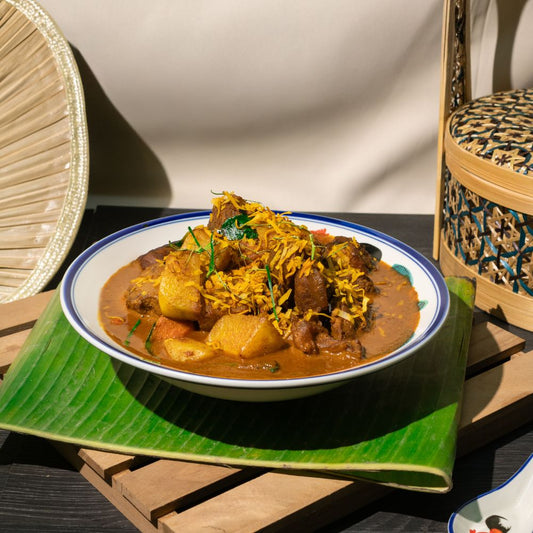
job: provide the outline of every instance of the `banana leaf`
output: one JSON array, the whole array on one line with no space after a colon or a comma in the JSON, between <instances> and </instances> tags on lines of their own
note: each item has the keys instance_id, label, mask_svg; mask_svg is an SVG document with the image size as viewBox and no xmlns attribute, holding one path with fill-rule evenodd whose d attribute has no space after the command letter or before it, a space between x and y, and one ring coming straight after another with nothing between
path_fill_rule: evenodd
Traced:
<instances>
[{"instance_id":1,"label":"banana leaf","mask_svg":"<svg viewBox=\"0 0 533 533\"><path fill-rule=\"evenodd\" d=\"M57 293L36 324L0 387L0 427L82 446L129 454L240 466L317 470L418 491L445 492L451 488L461 401L472 320L475 288L471 280L451 277L446 280L451 297L450 312L442 329L429 343L407 359L373 374L363 376L341 387L312 397L276 403L247 403L213 399L185 391L150 374L110 358L83 339L74 331L63 314Z\"/></svg>"}]
</instances>

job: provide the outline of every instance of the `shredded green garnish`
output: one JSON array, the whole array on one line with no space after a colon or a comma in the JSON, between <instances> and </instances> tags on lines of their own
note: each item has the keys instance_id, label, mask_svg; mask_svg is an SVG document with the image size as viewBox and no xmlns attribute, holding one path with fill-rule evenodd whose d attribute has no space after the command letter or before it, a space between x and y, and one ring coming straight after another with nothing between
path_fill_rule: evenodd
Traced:
<instances>
[{"instance_id":1,"label":"shredded green garnish","mask_svg":"<svg viewBox=\"0 0 533 533\"><path fill-rule=\"evenodd\" d=\"M311 245L311 260L313 260L315 259L315 255L316 247L314 242L313 235L312 233L309 233L309 238Z\"/></svg>"},{"instance_id":2,"label":"shredded green garnish","mask_svg":"<svg viewBox=\"0 0 533 533\"><path fill-rule=\"evenodd\" d=\"M176 241L169 241L168 245L174 250L180 250L183 244L184 238L181 239Z\"/></svg>"},{"instance_id":3,"label":"shredded green garnish","mask_svg":"<svg viewBox=\"0 0 533 533\"><path fill-rule=\"evenodd\" d=\"M270 269L268 263L267 265L266 263L265 268L267 275L267 280L268 286L270 293L272 305L272 310L275 318L279 323L279 318L277 314L276 307L276 302L275 302L273 286L271 276Z\"/></svg>"},{"instance_id":4,"label":"shredded green garnish","mask_svg":"<svg viewBox=\"0 0 533 533\"><path fill-rule=\"evenodd\" d=\"M188 230L192 236L198 248L197 252L201 253L201 252L205 251L203 247L200 244L194 232L190 226L189 225Z\"/></svg>"},{"instance_id":5,"label":"shredded green garnish","mask_svg":"<svg viewBox=\"0 0 533 533\"><path fill-rule=\"evenodd\" d=\"M215 263L214 240L214 235L215 234L211 233L210 240L210 258L209 269L206 275L207 279L208 278L215 272L216 272Z\"/></svg>"},{"instance_id":6,"label":"shredded green garnish","mask_svg":"<svg viewBox=\"0 0 533 533\"><path fill-rule=\"evenodd\" d=\"M151 354L152 352L151 353L152 344L151 339L156 323L157 322L154 322L151 327L145 342L145 348L147 351L147 352Z\"/></svg>"},{"instance_id":7,"label":"shredded green garnish","mask_svg":"<svg viewBox=\"0 0 533 533\"><path fill-rule=\"evenodd\" d=\"M139 318L129 332L125 340L124 341L124 345L129 346L130 342L130 339L141 322L141 319Z\"/></svg>"},{"instance_id":8,"label":"shredded green garnish","mask_svg":"<svg viewBox=\"0 0 533 533\"><path fill-rule=\"evenodd\" d=\"M273 365L268 368L270 369L268 369L270 373L275 373L279 371L281 367L278 361L274 361Z\"/></svg>"}]
</instances>

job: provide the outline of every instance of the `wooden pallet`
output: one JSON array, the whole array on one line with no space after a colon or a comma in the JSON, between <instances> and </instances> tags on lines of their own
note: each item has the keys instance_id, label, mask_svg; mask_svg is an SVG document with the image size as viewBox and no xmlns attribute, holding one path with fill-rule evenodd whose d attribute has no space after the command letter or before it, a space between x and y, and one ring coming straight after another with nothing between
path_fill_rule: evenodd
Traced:
<instances>
[{"instance_id":1,"label":"wooden pallet","mask_svg":"<svg viewBox=\"0 0 533 533\"><path fill-rule=\"evenodd\" d=\"M387 494L391 489L371 483L342 479L316 473L246 468L242 469L188 462L137 457L82 448L62 443L53 443L64 457L142 532L195 532L204 528L228 531L256 531L309 530L324 526ZM467 453L533 419L533 352L524 353L524 340L486 321L474 326L471 339L458 446L458 456ZM1 306L0 331L0 378L14 359L34 323L50 299L52 293L44 293L34 297Z\"/></svg>"}]
</instances>

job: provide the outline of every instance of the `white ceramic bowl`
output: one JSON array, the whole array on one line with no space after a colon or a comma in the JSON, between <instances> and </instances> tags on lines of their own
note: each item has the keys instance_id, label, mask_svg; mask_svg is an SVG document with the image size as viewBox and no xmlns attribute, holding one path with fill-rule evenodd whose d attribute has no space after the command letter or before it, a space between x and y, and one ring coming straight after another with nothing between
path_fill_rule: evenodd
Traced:
<instances>
[{"instance_id":1,"label":"white ceramic bowl","mask_svg":"<svg viewBox=\"0 0 533 533\"><path fill-rule=\"evenodd\" d=\"M154 374L177 385L186 390L218 398L245 401L278 401L302 397L318 393L340 385L360 376L383 369L406 358L428 341L438 330L445 320L449 307L449 293L443 277L430 261L414 250L397 240L377 231L349 222L316 215L291 214L290 218L297 223L306 225L310 230L326 229L332 235L355 236L356 240L377 246L382 252L382 260L392 266L396 265L409 276L418 294L421 308L419 324L414 334L404 345L385 357L354 368L326 375L303 378L264 380L243 380L204 376L185 372L148 361L128 351L109 337L102 328L98 318L99 293L108 278L121 267L152 248L180 238L187 233L187 228L208 223L209 211L167 217L139 224L117 232L97 242L80 255L71 265L65 274L61 287L61 304L67 318L78 333L96 347L118 360Z\"/></svg>"},{"instance_id":2,"label":"white ceramic bowl","mask_svg":"<svg viewBox=\"0 0 533 533\"><path fill-rule=\"evenodd\" d=\"M533 510L532 506L533 498L533 455L531 455L514 475L501 485L490 491L483 494L461 506L450 518L448 524L448 533L470 533L475 532L480 533L490 531L504 533L511 531L515 533L531 533L533 529Z\"/></svg>"}]
</instances>

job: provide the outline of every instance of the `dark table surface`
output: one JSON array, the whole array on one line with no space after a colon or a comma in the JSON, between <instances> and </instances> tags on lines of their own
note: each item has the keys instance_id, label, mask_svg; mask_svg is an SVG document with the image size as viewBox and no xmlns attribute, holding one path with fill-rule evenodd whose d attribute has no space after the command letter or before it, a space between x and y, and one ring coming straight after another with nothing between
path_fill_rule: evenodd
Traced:
<instances>
[{"instance_id":1,"label":"dark table surface","mask_svg":"<svg viewBox=\"0 0 533 533\"><path fill-rule=\"evenodd\" d=\"M116 532L137 531L135 527L83 477L66 462L47 441L36 437L0 430L0 532L36 531L41 532ZM450 514L466 501L501 484L513 474L533 452L533 423L529 423L456 461L453 478L455 486L449 493L442 495L397 491L329 526L326 531L337 532L445 532ZM129 225L178 212L170 209L114 207L102 206L86 212L75 243L64 267L82 250L99 238ZM401 240L431 259L433 232L433 215L423 215L323 213L377 229ZM492 321L526 339L526 352L533 348L533 334L491 319ZM63 268L51 282L48 288L55 288L63 273Z\"/></svg>"}]
</instances>

